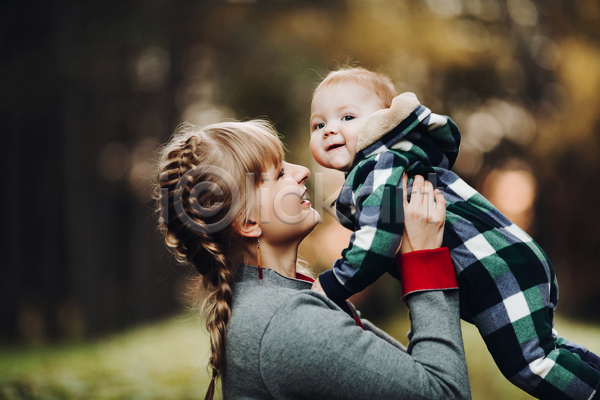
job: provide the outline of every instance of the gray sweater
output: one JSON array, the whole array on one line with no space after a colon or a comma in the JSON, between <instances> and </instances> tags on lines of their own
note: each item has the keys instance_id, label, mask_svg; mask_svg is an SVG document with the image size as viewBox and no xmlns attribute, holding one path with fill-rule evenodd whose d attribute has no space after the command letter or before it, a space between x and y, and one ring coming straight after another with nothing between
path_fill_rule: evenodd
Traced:
<instances>
[{"instance_id":1,"label":"gray sweater","mask_svg":"<svg viewBox=\"0 0 600 400\"><path fill-rule=\"evenodd\" d=\"M258 268L251 266L241 266L234 286L232 313L226 341L226 360L222 378L224 399L427 399L470 399L471 395L459 321L458 294L456 290L418 292L406 297L412 324L409 347L405 347L367 321L362 319L365 330L358 326L353 319L329 299L311 290L309 282L285 277L272 270L263 268L263 280L258 280Z\"/></svg>"}]
</instances>

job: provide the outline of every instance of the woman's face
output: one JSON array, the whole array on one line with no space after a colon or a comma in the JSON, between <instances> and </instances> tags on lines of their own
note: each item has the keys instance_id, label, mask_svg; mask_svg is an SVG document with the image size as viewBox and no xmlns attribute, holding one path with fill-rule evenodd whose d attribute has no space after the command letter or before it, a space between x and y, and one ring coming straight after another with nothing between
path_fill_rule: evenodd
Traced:
<instances>
[{"instance_id":1,"label":"woman's face","mask_svg":"<svg viewBox=\"0 0 600 400\"><path fill-rule=\"evenodd\" d=\"M312 208L310 203L307 199L305 183L311 172L303 166L283 162L282 165L272 168L263 176L264 180L257 191L257 202L260 206L258 221L262 231L261 238L272 244L282 244L299 242L314 228L319 221L319 214Z\"/></svg>"}]
</instances>

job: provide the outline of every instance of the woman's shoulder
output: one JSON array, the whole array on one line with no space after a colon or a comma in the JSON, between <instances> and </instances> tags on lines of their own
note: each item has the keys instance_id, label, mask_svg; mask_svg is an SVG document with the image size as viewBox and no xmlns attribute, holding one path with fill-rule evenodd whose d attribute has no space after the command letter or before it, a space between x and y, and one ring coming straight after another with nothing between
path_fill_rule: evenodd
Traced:
<instances>
[{"instance_id":1,"label":"woman's shoulder","mask_svg":"<svg viewBox=\"0 0 600 400\"><path fill-rule=\"evenodd\" d=\"M304 298L311 298L315 292L310 290L312 284L307 281L285 277L270 269L262 268L262 280L259 276L258 268L251 266L242 266L233 287L232 316L230 323L230 332L240 325L244 328L243 332L247 333L249 328L248 322L254 330L264 330L272 317L280 308L285 306L289 303L298 301L302 303Z\"/></svg>"},{"instance_id":2,"label":"woman's shoulder","mask_svg":"<svg viewBox=\"0 0 600 400\"><path fill-rule=\"evenodd\" d=\"M243 320L241 322L251 320L255 327L264 326L269 323L274 314L283 312L284 315L289 313L294 314L301 310L296 310L297 306L306 305L313 307L330 307L328 299L322 295L315 296L317 293L311 290L309 285L305 288L294 288L270 284L269 282L262 282L242 282L235 284L233 292L232 317L231 323L235 324L237 319Z\"/></svg>"},{"instance_id":3,"label":"woman's shoulder","mask_svg":"<svg viewBox=\"0 0 600 400\"><path fill-rule=\"evenodd\" d=\"M295 288L285 284L275 284L266 277L262 280L246 280L236 283L234 287L232 313L227 332L225 372L223 382L223 391L233 398L237 394L257 393L256 397L271 397L264 378L277 375L277 363L281 361L280 357L286 358L296 356L292 348L299 347L305 349L318 338L314 323L326 325L326 318L319 317L324 309L336 314L334 310L336 306L325 297L300 284ZM339 314L344 314L338 307ZM298 282L286 282L293 284Z\"/></svg>"},{"instance_id":4,"label":"woman's shoulder","mask_svg":"<svg viewBox=\"0 0 600 400\"><path fill-rule=\"evenodd\" d=\"M251 290L242 290L238 293L238 297L234 291L234 302L228 336L231 342L244 343L244 347L253 346L272 346L278 343L285 347L293 343L300 345L310 343L319 342L321 338L338 333L344 326L362 331L353 318L327 297L312 290L298 290L282 287L275 287L267 285L254 285Z\"/></svg>"}]
</instances>

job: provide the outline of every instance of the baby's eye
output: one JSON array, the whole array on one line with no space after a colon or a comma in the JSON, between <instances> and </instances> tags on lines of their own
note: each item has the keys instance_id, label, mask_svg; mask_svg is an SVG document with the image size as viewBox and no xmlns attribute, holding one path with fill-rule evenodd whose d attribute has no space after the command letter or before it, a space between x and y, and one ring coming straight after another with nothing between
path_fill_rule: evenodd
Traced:
<instances>
[{"instance_id":1,"label":"baby's eye","mask_svg":"<svg viewBox=\"0 0 600 400\"><path fill-rule=\"evenodd\" d=\"M349 121L355 118L355 117L351 115L347 115L343 117L342 120L345 121Z\"/></svg>"},{"instance_id":2,"label":"baby's eye","mask_svg":"<svg viewBox=\"0 0 600 400\"><path fill-rule=\"evenodd\" d=\"M324 123L318 123L313 126L313 130L316 130L323 129L325 125Z\"/></svg>"}]
</instances>

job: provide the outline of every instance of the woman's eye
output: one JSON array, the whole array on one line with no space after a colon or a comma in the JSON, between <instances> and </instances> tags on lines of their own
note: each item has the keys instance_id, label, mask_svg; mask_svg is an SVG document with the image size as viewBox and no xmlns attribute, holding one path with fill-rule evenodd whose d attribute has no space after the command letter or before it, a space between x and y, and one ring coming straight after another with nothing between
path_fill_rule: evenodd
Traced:
<instances>
[{"instance_id":1,"label":"woman's eye","mask_svg":"<svg viewBox=\"0 0 600 400\"><path fill-rule=\"evenodd\" d=\"M349 121L355 118L355 117L351 115L347 115L343 117L342 120L345 121Z\"/></svg>"},{"instance_id":2,"label":"woman's eye","mask_svg":"<svg viewBox=\"0 0 600 400\"><path fill-rule=\"evenodd\" d=\"M281 168L278 175L277 179L281 178L282 177L283 177L285 172L283 168Z\"/></svg>"}]
</instances>

